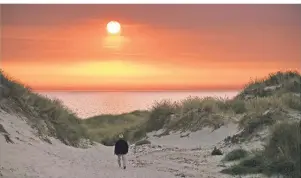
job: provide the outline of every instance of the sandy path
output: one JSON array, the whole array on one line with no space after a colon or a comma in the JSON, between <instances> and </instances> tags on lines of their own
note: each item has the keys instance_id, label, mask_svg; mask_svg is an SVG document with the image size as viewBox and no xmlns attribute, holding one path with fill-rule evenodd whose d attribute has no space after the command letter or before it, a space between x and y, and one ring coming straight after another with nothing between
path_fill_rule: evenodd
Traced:
<instances>
[{"instance_id":1,"label":"sandy path","mask_svg":"<svg viewBox=\"0 0 301 178\"><path fill-rule=\"evenodd\" d=\"M184 149L168 147L164 147L151 145L145 145L137 148L137 152L135 155L135 159L132 160L133 163L138 166L149 167L154 167L159 171L172 173L176 177L188 177L209 178L207 177L216 178L224 178L229 177L218 172L223 168L219 167L222 156L211 156L211 149Z\"/></svg>"},{"instance_id":2,"label":"sandy path","mask_svg":"<svg viewBox=\"0 0 301 178\"><path fill-rule=\"evenodd\" d=\"M104 178L108 177L112 178L116 177L121 178L127 178L131 177L136 178L146 178L155 177L162 178L173 177L170 173L159 172L155 169L149 168L140 168L129 165L127 170L118 169L116 158L113 154L112 147L107 147L100 145L93 146L92 148L86 149L73 148L62 144L55 139L52 139L53 145L41 141L32 133L32 129L21 118L3 113L0 113L0 122L10 135L15 144L8 144L2 135L0 135L0 169L2 177L9 178L18 178L22 177L27 178L80 178L84 177L89 178L95 178L99 177Z\"/></svg>"},{"instance_id":3,"label":"sandy path","mask_svg":"<svg viewBox=\"0 0 301 178\"><path fill-rule=\"evenodd\" d=\"M113 147L106 147L99 144L90 148L86 149L75 148L64 145L55 139L51 139L53 144L49 144L41 141L33 134L33 131L22 118L0 112L0 122L10 135L15 144L8 144L2 135L0 135L0 177L11 178L83 178L141 178L160 178L183 177L214 178L226 178L231 177L218 172L223 168L219 166L222 156L211 156L212 145L202 146L202 149L191 149L197 145L188 144L189 142L194 143L199 143L199 135L193 136L188 139L198 139L193 142L182 139L183 143L178 139L177 146L182 145L183 149L171 145L177 140L168 137L159 139L157 144L155 138L152 139L156 145L147 145L136 147L131 147L128 157L128 165L126 170L120 169L117 164L116 158L113 154ZM166 145L158 145L162 142L167 143Z\"/></svg>"}]
</instances>

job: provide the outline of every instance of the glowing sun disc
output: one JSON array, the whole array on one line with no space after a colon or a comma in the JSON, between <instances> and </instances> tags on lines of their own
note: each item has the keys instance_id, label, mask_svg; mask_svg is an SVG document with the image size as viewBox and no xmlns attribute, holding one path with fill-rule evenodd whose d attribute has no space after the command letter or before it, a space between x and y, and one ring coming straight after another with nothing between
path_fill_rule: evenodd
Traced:
<instances>
[{"instance_id":1,"label":"glowing sun disc","mask_svg":"<svg viewBox=\"0 0 301 178\"><path fill-rule=\"evenodd\" d=\"M116 34L120 33L121 28L120 23L119 23L116 21L110 21L107 25L107 29L108 33L112 34Z\"/></svg>"}]
</instances>

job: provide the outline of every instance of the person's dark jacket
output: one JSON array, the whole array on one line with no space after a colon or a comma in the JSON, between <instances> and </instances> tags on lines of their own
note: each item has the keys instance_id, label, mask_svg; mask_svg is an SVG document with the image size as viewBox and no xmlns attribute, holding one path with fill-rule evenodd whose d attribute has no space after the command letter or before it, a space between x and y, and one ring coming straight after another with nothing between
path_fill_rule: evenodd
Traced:
<instances>
[{"instance_id":1,"label":"person's dark jacket","mask_svg":"<svg viewBox=\"0 0 301 178\"><path fill-rule=\"evenodd\" d=\"M125 140L121 139L120 139L115 143L115 147L114 152L116 155L125 154L129 153L128 152L129 147L127 142Z\"/></svg>"}]
</instances>

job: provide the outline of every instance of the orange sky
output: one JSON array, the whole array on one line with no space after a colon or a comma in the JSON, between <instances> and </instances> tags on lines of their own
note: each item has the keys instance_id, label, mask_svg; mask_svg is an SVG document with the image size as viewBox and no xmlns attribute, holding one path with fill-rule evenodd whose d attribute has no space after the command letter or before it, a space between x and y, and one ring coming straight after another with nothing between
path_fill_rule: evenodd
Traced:
<instances>
[{"instance_id":1,"label":"orange sky","mask_svg":"<svg viewBox=\"0 0 301 178\"><path fill-rule=\"evenodd\" d=\"M214 90L239 89L252 78L265 76L270 73L280 70L299 69L301 57L301 5L295 5L132 5L1 5L1 67L6 73L37 90L200 90ZM110 20L120 21L122 28L121 36L111 36L107 34L105 27Z\"/></svg>"}]
</instances>

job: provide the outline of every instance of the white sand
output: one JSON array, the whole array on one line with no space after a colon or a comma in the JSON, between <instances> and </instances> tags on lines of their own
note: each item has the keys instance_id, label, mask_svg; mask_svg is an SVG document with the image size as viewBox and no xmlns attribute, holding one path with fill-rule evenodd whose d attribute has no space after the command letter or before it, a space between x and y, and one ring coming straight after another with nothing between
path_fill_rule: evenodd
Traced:
<instances>
[{"instance_id":1,"label":"white sand","mask_svg":"<svg viewBox=\"0 0 301 178\"><path fill-rule=\"evenodd\" d=\"M157 137L153 135L156 135L162 132L162 130L160 130L156 132L149 133L148 135L151 142L156 144L168 146L173 146L181 148L211 147L215 145L219 142L226 138L227 136L231 136L237 132L237 126L234 124L231 124L220 127L219 129L213 131L211 128L205 128L201 130L194 132L190 133L188 132L182 133L178 132L172 133L163 137ZM181 137L181 135L186 137ZM185 135L189 134L189 136Z\"/></svg>"},{"instance_id":2,"label":"white sand","mask_svg":"<svg viewBox=\"0 0 301 178\"><path fill-rule=\"evenodd\" d=\"M217 143L236 130L234 126L224 127L216 131L212 132L205 130L193 133L188 138L181 138L176 134L160 138L151 137L151 141L156 145L147 145L136 147L131 147L128 157L128 165L126 171L118 168L116 158L113 154L113 147L106 147L99 144L90 148L86 149L75 148L67 146L52 138L51 140L53 144L49 144L41 141L33 134L33 131L22 118L7 114L0 111L0 122L10 135L15 144L8 144L0 132L0 177L11 178L108 178L160 178L183 177L214 178L227 178L233 177L218 172L225 167L220 166L220 161L223 156L210 156L213 145ZM205 148L200 149L191 149L200 146Z\"/></svg>"},{"instance_id":3,"label":"white sand","mask_svg":"<svg viewBox=\"0 0 301 178\"><path fill-rule=\"evenodd\" d=\"M55 139L52 139L53 145L41 141L32 133L32 129L20 118L6 114L0 112L1 123L10 135L15 144L8 144L2 135L0 135L0 170L3 177L8 178L66 178L84 178L104 178L108 177L113 178L127 178L131 177L135 178L162 177L173 177L170 173L159 172L154 168L150 167L146 168L134 168L133 166L129 165L127 170L118 169L116 158L113 154L113 147L107 147L100 145L94 146L88 149L83 149L75 148L64 145Z\"/></svg>"}]
</instances>

